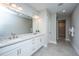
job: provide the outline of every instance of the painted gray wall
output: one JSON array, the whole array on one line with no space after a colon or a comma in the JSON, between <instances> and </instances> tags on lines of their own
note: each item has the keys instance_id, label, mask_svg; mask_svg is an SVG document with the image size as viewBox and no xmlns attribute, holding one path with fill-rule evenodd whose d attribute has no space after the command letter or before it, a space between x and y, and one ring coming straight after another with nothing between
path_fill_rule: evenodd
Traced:
<instances>
[{"instance_id":1,"label":"painted gray wall","mask_svg":"<svg viewBox=\"0 0 79 59\"><path fill-rule=\"evenodd\" d=\"M11 34L11 32L13 32L17 34L22 34L31 33L32 31L31 32L32 26L32 20L30 20L20 17L17 15L17 16L9 13L6 11L2 10L2 12L0 9L0 34L1 38L4 34L4 36L7 35Z\"/></svg>"},{"instance_id":2,"label":"painted gray wall","mask_svg":"<svg viewBox=\"0 0 79 59\"><path fill-rule=\"evenodd\" d=\"M79 4L76 9L74 11L72 15L72 27L73 25L75 29L74 30L75 34L73 38L71 40L73 41L71 42L73 47L74 47L78 54L79 54Z\"/></svg>"}]
</instances>

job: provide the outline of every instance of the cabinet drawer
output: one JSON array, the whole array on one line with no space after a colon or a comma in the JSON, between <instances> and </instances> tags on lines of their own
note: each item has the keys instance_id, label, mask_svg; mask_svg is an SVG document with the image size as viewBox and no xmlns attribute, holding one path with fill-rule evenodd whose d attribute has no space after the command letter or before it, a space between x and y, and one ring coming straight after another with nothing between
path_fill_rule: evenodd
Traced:
<instances>
[{"instance_id":1,"label":"cabinet drawer","mask_svg":"<svg viewBox=\"0 0 79 59\"><path fill-rule=\"evenodd\" d=\"M5 46L7 47L0 48L0 55L4 55L3 54L15 49L16 49L17 46L15 45L11 45L9 46Z\"/></svg>"},{"instance_id":2,"label":"cabinet drawer","mask_svg":"<svg viewBox=\"0 0 79 59\"><path fill-rule=\"evenodd\" d=\"M2 56L17 56L17 49L13 49L15 50L12 50L3 54Z\"/></svg>"}]
</instances>

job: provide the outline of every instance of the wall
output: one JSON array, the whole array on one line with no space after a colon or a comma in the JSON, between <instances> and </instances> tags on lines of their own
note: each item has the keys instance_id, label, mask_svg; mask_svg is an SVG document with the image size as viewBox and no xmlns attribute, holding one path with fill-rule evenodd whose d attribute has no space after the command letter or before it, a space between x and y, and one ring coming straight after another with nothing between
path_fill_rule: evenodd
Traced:
<instances>
[{"instance_id":1,"label":"wall","mask_svg":"<svg viewBox=\"0 0 79 59\"><path fill-rule=\"evenodd\" d=\"M51 13L48 11L47 10L48 22L48 35L49 33L48 37L49 41L48 39L49 43L51 43L51 38L52 40L51 34L52 36L51 31L51 19L52 21L51 17Z\"/></svg>"},{"instance_id":2,"label":"wall","mask_svg":"<svg viewBox=\"0 0 79 59\"><path fill-rule=\"evenodd\" d=\"M43 10L40 14L40 16L42 19L41 20L41 24L40 22L41 27L39 28L41 28L41 32L48 34L47 35L47 39L48 43L55 43L56 45L56 13L51 13L47 10Z\"/></svg>"},{"instance_id":3,"label":"wall","mask_svg":"<svg viewBox=\"0 0 79 59\"><path fill-rule=\"evenodd\" d=\"M39 28L41 28L41 32L48 34L47 35L47 39L48 43L55 43L56 45L56 13L51 13L47 10L42 10L41 14L40 12L40 17L42 18L40 22L42 23L40 23L41 27Z\"/></svg>"},{"instance_id":4,"label":"wall","mask_svg":"<svg viewBox=\"0 0 79 59\"><path fill-rule=\"evenodd\" d=\"M46 47L48 43L49 38L48 40L48 28L49 30L48 25L48 19L47 10L42 10L41 12L40 10L39 17L41 18L37 19L37 20L39 24L39 29L41 33L45 34L45 39L44 37L45 41L44 39L45 45ZM33 26L36 27L37 27L37 25ZM35 23L34 22L34 24L35 24ZM34 29L35 31L35 28Z\"/></svg>"},{"instance_id":5,"label":"wall","mask_svg":"<svg viewBox=\"0 0 79 59\"><path fill-rule=\"evenodd\" d=\"M4 35L8 35L12 33L10 32L13 32L17 34L23 34L33 32L31 31L32 27L32 20L27 19L20 17L17 15L18 16L11 14L5 10L1 8L0 9L0 36L2 37Z\"/></svg>"},{"instance_id":6,"label":"wall","mask_svg":"<svg viewBox=\"0 0 79 59\"><path fill-rule=\"evenodd\" d=\"M41 18L37 19L33 19L33 25L34 25L33 27L34 31L33 29L34 33L37 28L38 30L39 28L40 32L45 33L47 33L48 29L48 19L47 12L48 11L44 10L40 12L38 16Z\"/></svg>"},{"instance_id":7,"label":"wall","mask_svg":"<svg viewBox=\"0 0 79 59\"><path fill-rule=\"evenodd\" d=\"M78 54L79 54L79 4L76 9L74 11L72 15L72 26L74 26L74 36L71 40L72 46L74 47Z\"/></svg>"},{"instance_id":8,"label":"wall","mask_svg":"<svg viewBox=\"0 0 79 59\"><path fill-rule=\"evenodd\" d=\"M69 29L70 27L71 17L69 16L67 17L66 18L66 35L65 33L66 37L66 40L69 41L70 41Z\"/></svg>"},{"instance_id":9,"label":"wall","mask_svg":"<svg viewBox=\"0 0 79 59\"><path fill-rule=\"evenodd\" d=\"M51 43L52 43L56 44L56 13L51 14L48 10L42 10L39 15L41 17L38 19L33 19L33 32L35 32L38 28L40 31L40 32L45 34L46 35L45 42L46 44ZM38 24L39 24L39 25L38 26Z\"/></svg>"},{"instance_id":10,"label":"wall","mask_svg":"<svg viewBox=\"0 0 79 59\"><path fill-rule=\"evenodd\" d=\"M50 34L51 38L50 42L53 43L57 44L56 43L56 13L53 13L49 16L51 16L50 25Z\"/></svg>"},{"instance_id":11,"label":"wall","mask_svg":"<svg viewBox=\"0 0 79 59\"><path fill-rule=\"evenodd\" d=\"M35 33L38 29L40 33L41 31L42 33L42 25L43 23L42 18L36 18L38 19L33 18L33 33ZM39 16L38 15L38 17L39 17Z\"/></svg>"}]
</instances>

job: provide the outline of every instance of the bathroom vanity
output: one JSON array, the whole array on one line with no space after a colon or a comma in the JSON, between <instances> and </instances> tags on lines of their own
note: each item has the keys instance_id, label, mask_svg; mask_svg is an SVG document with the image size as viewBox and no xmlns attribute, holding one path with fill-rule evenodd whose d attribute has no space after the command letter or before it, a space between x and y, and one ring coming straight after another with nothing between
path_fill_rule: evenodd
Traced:
<instances>
[{"instance_id":1,"label":"bathroom vanity","mask_svg":"<svg viewBox=\"0 0 79 59\"><path fill-rule=\"evenodd\" d=\"M31 10L33 12L30 14L32 14L31 16L27 14L31 12L29 10L31 9L26 8L22 8L25 9L20 11L15 10L15 7L14 10L12 6L9 5L12 5L12 4L8 5L6 4L1 4L6 6L7 7L2 6L4 7L0 8L0 20L1 18L0 25L0 56L28 56L32 55L39 49L43 46L46 46L47 44L47 40L46 42L47 38L45 37L47 37L45 33L47 31L45 31L41 29L43 25L40 21L39 23L39 19L35 18L31 17L36 14L37 16L36 12L35 12ZM14 4L15 5L18 7L18 4ZM28 9L28 11L29 11L28 13L26 9ZM26 33L28 34L25 34Z\"/></svg>"},{"instance_id":2,"label":"bathroom vanity","mask_svg":"<svg viewBox=\"0 0 79 59\"><path fill-rule=\"evenodd\" d=\"M10 39L8 39L1 41L0 42L0 55L5 56L31 56L32 55L39 49L43 46L46 45L45 40L45 35L42 33L35 34L31 33L32 34L21 35L17 38L9 40Z\"/></svg>"}]
</instances>

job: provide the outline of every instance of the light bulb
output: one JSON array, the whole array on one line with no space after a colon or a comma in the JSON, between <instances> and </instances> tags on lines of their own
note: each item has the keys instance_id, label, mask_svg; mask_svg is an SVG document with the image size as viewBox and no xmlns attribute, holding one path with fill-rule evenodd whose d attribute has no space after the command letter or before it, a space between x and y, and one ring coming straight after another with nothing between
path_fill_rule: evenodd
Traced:
<instances>
[{"instance_id":1,"label":"light bulb","mask_svg":"<svg viewBox=\"0 0 79 59\"><path fill-rule=\"evenodd\" d=\"M20 7L18 7L19 10L24 10Z\"/></svg>"},{"instance_id":2,"label":"light bulb","mask_svg":"<svg viewBox=\"0 0 79 59\"><path fill-rule=\"evenodd\" d=\"M16 4L11 4L12 7L16 7Z\"/></svg>"},{"instance_id":3,"label":"light bulb","mask_svg":"<svg viewBox=\"0 0 79 59\"><path fill-rule=\"evenodd\" d=\"M33 18L38 19L39 17L40 16L34 15Z\"/></svg>"}]
</instances>

